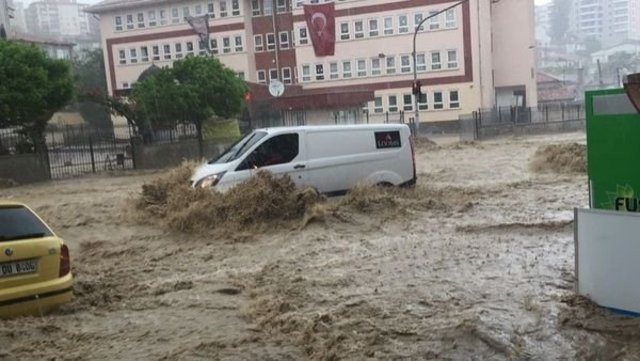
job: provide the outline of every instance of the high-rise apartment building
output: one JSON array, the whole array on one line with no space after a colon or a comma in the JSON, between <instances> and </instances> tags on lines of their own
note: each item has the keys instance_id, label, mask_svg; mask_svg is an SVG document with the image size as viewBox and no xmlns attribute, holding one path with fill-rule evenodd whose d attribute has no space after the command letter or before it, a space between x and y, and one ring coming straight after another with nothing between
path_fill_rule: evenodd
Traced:
<instances>
[{"instance_id":1,"label":"high-rise apartment building","mask_svg":"<svg viewBox=\"0 0 640 361\"><path fill-rule=\"evenodd\" d=\"M418 23L428 16L455 4L456 0L339 0L335 2L335 55L319 57L315 55L301 0L206 0L199 1L155 0L106 0L86 10L99 15L108 86L110 94L126 95L141 73L151 66L170 66L173 61L197 54L208 55L205 47L184 17L209 14L210 44L213 54L245 80L263 87L276 78L286 85L281 97L269 97L273 107L284 112L303 112L307 123L331 121L338 115L348 122L362 121L363 114L368 114L372 121L383 121L387 113L395 117L403 111L412 116L415 109L412 87L414 67L422 84L423 95L417 100L421 121L438 121L457 120L459 115L494 106L536 106L534 9L533 0L472 0L445 12L424 23L417 36L415 65L412 57L413 35Z\"/></svg>"},{"instance_id":2,"label":"high-rise apartment building","mask_svg":"<svg viewBox=\"0 0 640 361\"><path fill-rule=\"evenodd\" d=\"M10 20L13 16L13 9L9 1L10 0L0 0L0 33L3 33L6 37L10 32Z\"/></svg>"},{"instance_id":3,"label":"high-rise apartment building","mask_svg":"<svg viewBox=\"0 0 640 361\"><path fill-rule=\"evenodd\" d=\"M29 5L25 11L26 24L29 32L35 34L43 34L55 36L73 37L96 36L98 28L97 20L93 19L91 15L83 11L88 5L79 3L75 0L42 0L33 2Z\"/></svg>"},{"instance_id":4,"label":"high-rise apartment building","mask_svg":"<svg viewBox=\"0 0 640 361\"><path fill-rule=\"evenodd\" d=\"M570 29L572 34L578 38L583 39L593 38L600 41L603 47L612 46L627 40L640 40L640 0L573 0L570 22Z\"/></svg>"}]
</instances>

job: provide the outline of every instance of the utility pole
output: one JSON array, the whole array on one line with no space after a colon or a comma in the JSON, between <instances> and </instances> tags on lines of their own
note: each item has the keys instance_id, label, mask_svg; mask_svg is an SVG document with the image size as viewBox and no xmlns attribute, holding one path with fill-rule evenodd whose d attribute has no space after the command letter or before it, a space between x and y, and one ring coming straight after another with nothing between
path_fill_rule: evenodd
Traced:
<instances>
[{"instance_id":1,"label":"utility pole","mask_svg":"<svg viewBox=\"0 0 640 361\"><path fill-rule=\"evenodd\" d=\"M426 17L416 26L414 30L413 41L413 50L412 54L413 60L413 85L412 87L414 95L415 120L416 128L416 133L419 133L420 126L419 115L419 98L421 94L420 84L417 79L417 71L416 62L417 58L416 49L416 43L417 35L420 29L424 23L428 20L457 7L470 0L462 0L442 10L432 14ZM414 136L418 136L415 133ZM426 58L425 61L426 64Z\"/></svg>"}]
</instances>

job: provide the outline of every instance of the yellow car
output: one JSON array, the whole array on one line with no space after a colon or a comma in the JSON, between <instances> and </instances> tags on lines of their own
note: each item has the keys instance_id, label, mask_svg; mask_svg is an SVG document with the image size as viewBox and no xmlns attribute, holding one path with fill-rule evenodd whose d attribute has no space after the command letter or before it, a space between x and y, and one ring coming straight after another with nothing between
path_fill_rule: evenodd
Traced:
<instances>
[{"instance_id":1,"label":"yellow car","mask_svg":"<svg viewBox=\"0 0 640 361\"><path fill-rule=\"evenodd\" d=\"M59 306L68 302L72 299L72 278L69 251L61 238L57 237L47 225L29 208L25 204L0 200L0 318L6 318L24 315L41 315Z\"/></svg>"}]
</instances>

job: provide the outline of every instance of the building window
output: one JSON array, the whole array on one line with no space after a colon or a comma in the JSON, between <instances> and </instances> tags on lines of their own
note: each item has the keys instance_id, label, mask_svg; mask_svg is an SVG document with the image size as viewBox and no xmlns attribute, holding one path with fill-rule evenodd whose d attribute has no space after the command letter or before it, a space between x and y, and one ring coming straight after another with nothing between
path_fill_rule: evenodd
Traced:
<instances>
[{"instance_id":1,"label":"building window","mask_svg":"<svg viewBox=\"0 0 640 361\"><path fill-rule=\"evenodd\" d=\"M399 16L398 17L398 32L401 33L407 33L409 32L409 28L408 19L407 15L401 15Z\"/></svg>"},{"instance_id":2,"label":"building window","mask_svg":"<svg viewBox=\"0 0 640 361\"><path fill-rule=\"evenodd\" d=\"M159 9L160 24L163 25L167 25L168 23L167 14L165 9L161 9L160 11Z\"/></svg>"},{"instance_id":3,"label":"building window","mask_svg":"<svg viewBox=\"0 0 640 361\"><path fill-rule=\"evenodd\" d=\"M420 23L423 19L423 14L421 13L418 13L414 14L414 31L418 27ZM420 31L424 30L424 26L420 26Z\"/></svg>"},{"instance_id":4,"label":"building window","mask_svg":"<svg viewBox=\"0 0 640 361\"><path fill-rule=\"evenodd\" d=\"M280 47L282 49L289 49L289 35L287 31L284 31L279 33L279 37Z\"/></svg>"},{"instance_id":5,"label":"building window","mask_svg":"<svg viewBox=\"0 0 640 361\"><path fill-rule=\"evenodd\" d=\"M434 92L433 95L433 105L434 109L442 109L444 108L443 101L443 96L442 92Z\"/></svg>"},{"instance_id":6,"label":"building window","mask_svg":"<svg viewBox=\"0 0 640 361\"><path fill-rule=\"evenodd\" d=\"M138 13L138 17L137 15L138 21L138 28L144 28L144 14L142 13Z\"/></svg>"},{"instance_id":7,"label":"building window","mask_svg":"<svg viewBox=\"0 0 640 361\"><path fill-rule=\"evenodd\" d=\"M183 19L189 16L190 16L190 11L189 7L184 6L182 10L183 14Z\"/></svg>"},{"instance_id":8,"label":"building window","mask_svg":"<svg viewBox=\"0 0 640 361\"><path fill-rule=\"evenodd\" d=\"M207 53L206 44L204 41L200 40L198 43L198 48L200 56L201 55L205 55Z\"/></svg>"},{"instance_id":9,"label":"building window","mask_svg":"<svg viewBox=\"0 0 640 361\"><path fill-rule=\"evenodd\" d=\"M124 49L120 49L122 50L119 50L119 64L121 65L125 65L127 63L126 56L126 51Z\"/></svg>"},{"instance_id":10,"label":"building window","mask_svg":"<svg viewBox=\"0 0 640 361\"><path fill-rule=\"evenodd\" d=\"M379 57L376 57L371 59L371 75L374 76L381 75L381 62Z\"/></svg>"},{"instance_id":11,"label":"building window","mask_svg":"<svg viewBox=\"0 0 640 361\"><path fill-rule=\"evenodd\" d=\"M254 35L254 48L256 52L262 52L264 49L263 38L261 34L259 35Z\"/></svg>"},{"instance_id":12,"label":"building window","mask_svg":"<svg viewBox=\"0 0 640 361\"><path fill-rule=\"evenodd\" d=\"M265 70L257 70L257 82L260 83L266 83L266 74Z\"/></svg>"},{"instance_id":13,"label":"building window","mask_svg":"<svg viewBox=\"0 0 640 361\"><path fill-rule=\"evenodd\" d=\"M253 0L251 1L252 11L252 16L260 16L261 12L260 11L260 1L258 0Z\"/></svg>"},{"instance_id":14,"label":"building window","mask_svg":"<svg viewBox=\"0 0 640 361\"><path fill-rule=\"evenodd\" d=\"M289 67L285 67L283 68L282 69L282 77L283 83L288 84L292 84L292 79L291 68Z\"/></svg>"},{"instance_id":15,"label":"building window","mask_svg":"<svg viewBox=\"0 0 640 361\"><path fill-rule=\"evenodd\" d=\"M458 68L457 51L455 50L448 50L447 53L447 68L450 69Z\"/></svg>"},{"instance_id":16,"label":"building window","mask_svg":"<svg viewBox=\"0 0 640 361\"><path fill-rule=\"evenodd\" d=\"M175 43L175 47L174 45L175 51L175 58L177 58L178 59L183 57L182 52L182 44L180 43Z\"/></svg>"},{"instance_id":17,"label":"building window","mask_svg":"<svg viewBox=\"0 0 640 361\"><path fill-rule=\"evenodd\" d=\"M123 82L122 84L122 88L125 89L130 89L130 85L129 82Z\"/></svg>"},{"instance_id":18,"label":"building window","mask_svg":"<svg viewBox=\"0 0 640 361\"><path fill-rule=\"evenodd\" d=\"M180 17L178 8L172 8L172 23L177 24L175 23L180 23Z\"/></svg>"},{"instance_id":19,"label":"building window","mask_svg":"<svg viewBox=\"0 0 640 361\"><path fill-rule=\"evenodd\" d=\"M272 15L273 13L273 0L264 0L263 3L263 11L264 15Z\"/></svg>"},{"instance_id":20,"label":"building window","mask_svg":"<svg viewBox=\"0 0 640 361\"><path fill-rule=\"evenodd\" d=\"M210 41L210 45L211 51L213 54L219 54L218 47L217 39L211 39Z\"/></svg>"},{"instance_id":21,"label":"building window","mask_svg":"<svg viewBox=\"0 0 640 361\"><path fill-rule=\"evenodd\" d=\"M278 70L276 69L270 69L269 72L269 79L270 81L279 79L278 78Z\"/></svg>"},{"instance_id":22,"label":"building window","mask_svg":"<svg viewBox=\"0 0 640 361\"><path fill-rule=\"evenodd\" d=\"M459 108L460 106L459 99L459 95L458 91L450 91L449 94L449 108Z\"/></svg>"},{"instance_id":23,"label":"building window","mask_svg":"<svg viewBox=\"0 0 640 361\"><path fill-rule=\"evenodd\" d=\"M424 53L418 53L420 54L416 54L416 71L421 72L426 71L427 69L426 61L426 57Z\"/></svg>"},{"instance_id":24,"label":"building window","mask_svg":"<svg viewBox=\"0 0 640 361\"><path fill-rule=\"evenodd\" d=\"M386 59L386 74L395 74L397 69L396 70L395 56L387 56Z\"/></svg>"},{"instance_id":25,"label":"building window","mask_svg":"<svg viewBox=\"0 0 640 361\"><path fill-rule=\"evenodd\" d=\"M357 76L360 77L366 77L367 75L367 63L365 59L358 59L356 63L357 63Z\"/></svg>"},{"instance_id":26,"label":"building window","mask_svg":"<svg viewBox=\"0 0 640 361\"><path fill-rule=\"evenodd\" d=\"M227 2L224 0L222 1L220 1L219 7L220 17L227 17L228 13L227 12Z\"/></svg>"},{"instance_id":27,"label":"building window","mask_svg":"<svg viewBox=\"0 0 640 361\"><path fill-rule=\"evenodd\" d=\"M391 35L394 33L393 24L393 18L391 17L385 17L383 21L384 25L384 35Z\"/></svg>"},{"instance_id":28,"label":"building window","mask_svg":"<svg viewBox=\"0 0 640 361\"><path fill-rule=\"evenodd\" d=\"M427 94L425 93L421 93L418 99L418 109L421 110L428 110L427 98Z\"/></svg>"},{"instance_id":29,"label":"building window","mask_svg":"<svg viewBox=\"0 0 640 361\"><path fill-rule=\"evenodd\" d=\"M235 36L234 39L235 48L235 52L243 52L243 46L242 37L240 36Z\"/></svg>"},{"instance_id":30,"label":"building window","mask_svg":"<svg viewBox=\"0 0 640 361\"><path fill-rule=\"evenodd\" d=\"M300 45L304 45L308 44L308 37L307 28L305 27L301 27L298 32L299 36L298 37L298 42Z\"/></svg>"},{"instance_id":31,"label":"building window","mask_svg":"<svg viewBox=\"0 0 640 361\"><path fill-rule=\"evenodd\" d=\"M369 26L369 36L372 37L377 36L379 35L378 20L376 19L370 19L368 24Z\"/></svg>"},{"instance_id":32,"label":"building window","mask_svg":"<svg viewBox=\"0 0 640 361\"><path fill-rule=\"evenodd\" d=\"M171 60L172 56L171 51L171 47L169 44L165 44L164 46L163 44L163 52L164 60Z\"/></svg>"},{"instance_id":33,"label":"building window","mask_svg":"<svg viewBox=\"0 0 640 361\"><path fill-rule=\"evenodd\" d=\"M242 80L245 80L245 72L241 71L240 70L237 74L238 78Z\"/></svg>"},{"instance_id":34,"label":"building window","mask_svg":"<svg viewBox=\"0 0 640 361\"><path fill-rule=\"evenodd\" d=\"M132 63L133 64L138 62L137 55L137 49L133 48L131 49L130 50L130 63Z\"/></svg>"},{"instance_id":35,"label":"building window","mask_svg":"<svg viewBox=\"0 0 640 361\"><path fill-rule=\"evenodd\" d=\"M202 6L201 4L197 4L195 7L195 14L197 15L201 15L202 13Z\"/></svg>"},{"instance_id":36,"label":"building window","mask_svg":"<svg viewBox=\"0 0 640 361\"><path fill-rule=\"evenodd\" d=\"M316 80L320 81L325 79L324 76L324 65L322 64L316 64L315 69L316 67Z\"/></svg>"},{"instance_id":37,"label":"building window","mask_svg":"<svg viewBox=\"0 0 640 361\"><path fill-rule=\"evenodd\" d=\"M275 41L275 37L273 33L270 33L266 34L267 49L268 51L272 51L275 50L276 46Z\"/></svg>"},{"instance_id":38,"label":"building window","mask_svg":"<svg viewBox=\"0 0 640 361\"><path fill-rule=\"evenodd\" d=\"M277 0L277 12L282 13L286 12L286 0Z\"/></svg>"},{"instance_id":39,"label":"building window","mask_svg":"<svg viewBox=\"0 0 640 361\"><path fill-rule=\"evenodd\" d=\"M232 0L232 15L235 16L239 16L240 14L240 9L239 0Z\"/></svg>"},{"instance_id":40,"label":"building window","mask_svg":"<svg viewBox=\"0 0 640 361\"><path fill-rule=\"evenodd\" d=\"M231 47L230 38L228 37L223 37L223 53L226 54L231 52Z\"/></svg>"},{"instance_id":41,"label":"building window","mask_svg":"<svg viewBox=\"0 0 640 361\"><path fill-rule=\"evenodd\" d=\"M149 60L148 48L147 46L143 46L140 48L141 58L141 62L148 62Z\"/></svg>"},{"instance_id":42,"label":"building window","mask_svg":"<svg viewBox=\"0 0 640 361\"><path fill-rule=\"evenodd\" d=\"M345 22L340 24L340 39L343 40L349 40L350 38L349 25L350 24Z\"/></svg>"},{"instance_id":43,"label":"building window","mask_svg":"<svg viewBox=\"0 0 640 361\"><path fill-rule=\"evenodd\" d=\"M338 79L339 77L338 67L338 63L334 62L333 62L329 64L330 70L330 79Z\"/></svg>"},{"instance_id":44,"label":"building window","mask_svg":"<svg viewBox=\"0 0 640 361\"><path fill-rule=\"evenodd\" d=\"M411 63L410 56L408 55L402 55L401 58L401 72L404 73L410 73L412 69L411 68Z\"/></svg>"},{"instance_id":45,"label":"building window","mask_svg":"<svg viewBox=\"0 0 640 361\"><path fill-rule=\"evenodd\" d=\"M187 55L193 55L194 49L194 47L193 42L189 41L190 42L186 42L186 49Z\"/></svg>"},{"instance_id":46,"label":"building window","mask_svg":"<svg viewBox=\"0 0 640 361\"><path fill-rule=\"evenodd\" d=\"M215 18L215 15L214 10L215 10L214 6L214 2L212 1L211 1L207 3L207 13L212 17L210 18Z\"/></svg>"},{"instance_id":47,"label":"building window","mask_svg":"<svg viewBox=\"0 0 640 361\"><path fill-rule=\"evenodd\" d=\"M302 65L302 81L305 82L310 81L311 79L310 70L310 66L308 65Z\"/></svg>"},{"instance_id":48,"label":"building window","mask_svg":"<svg viewBox=\"0 0 640 361\"><path fill-rule=\"evenodd\" d=\"M388 98L388 111L391 112L398 112L397 96L395 95L389 95Z\"/></svg>"},{"instance_id":49,"label":"building window","mask_svg":"<svg viewBox=\"0 0 640 361\"><path fill-rule=\"evenodd\" d=\"M440 52L438 51L431 53L431 69L434 70L440 70L441 68L441 59Z\"/></svg>"},{"instance_id":50,"label":"building window","mask_svg":"<svg viewBox=\"0 0 640 361\"><path fill-rule=\"evenodd\" d=\"M127 29L129 30L133 30L134 28L134 24L133 15L127 15Z\"/></svg>"},{"instance_id":51,"label":"building window","mask_svg":"<svg viewBox=\"0 0 640 361\"><path fill-rule=\"evenodd\" d=\"M122 17L120 16L116 16L115 19L115 30L117 31L121 31L123 30L122 21Z\"/></svg>"},{"instance_id":52,"label":"building window","mask_svg":"<svg viewBox=\"0 0 640 361\"><path fill-rule=\"evenodd\" d=\"M448 28L455 28L456 26L456 16L455 9L449 9L451 10L447 10L446 13L445 20L446 18L445 27Z\"/></svg>"},{"instance_id":53,"label":"building window","mask_svg":"<svg viewBox=\"0 0 640 361\"><path fill-rule=\"evenodd\" d=\"M374 113L383 113L383 108L382 97L375 97L374 100L374 107L373 109Z\"/></svg>"},{"instance_id":54,"label":"building window","mask_svg":"<svg viewBox=\"0 0 640 361\"><path fill-rule=\"evenodd\" d=\"M433 16L433 17L429 19L429 29L432 30L436 30L440 28L439 19L440 15L434 15L437 14L437 10L436 12L431 12L430 11L429 16Z\"/></svg>"},{"instance_id":55,"label":"building window","mask_svg":"<svg viewBox=\"0 0 640 361\"><path fill-rule=\"evenodd\" d=\"M148 14L149 26L151 27L155 27L157 24L156 18L156 14L155 10L151 10L147 12L149 13Z\"/></svg>"},{"instance_id":56,"label":"building window","mask_svg":"<svg viewBox=\"0 0 640 361\"><path fill-rule=\"evenodd\" d=\"M406 111L412 111L413 109L413 96L410 94L404 94L403 97L403 110Z\"/></svg>"},{"instance_id":57,"label":"building window","mask_svg":"<svg viewBox=\"0 0 640 361\"><path fill-rule=\"evenodd\" d=\"M363 21L356 21L354 24L354 36L357 40L358 39L364 38L364 26Z\"/></svg>"},{"instance_id":58,"label":"building window","mask_svg":"<svg viewBox=\"0 0 640 361\"><path fill-rule=\"evenodd\" d=\"M352 68L351 61L343 61L342 64L342 77L345 78L351 78L352 76Z\"/></svg>"},{"instance_id":59,"label":"building window","mask_svg":"<svg viewBox=\"0 0 640 361\"><path fill-rule=\"evenodd\" d=\"M159 47L158 45L154 45L153 47L152 45L152 60L154 61L158 61L160 60L160 56Z\"/></svg>"}]
</instances>

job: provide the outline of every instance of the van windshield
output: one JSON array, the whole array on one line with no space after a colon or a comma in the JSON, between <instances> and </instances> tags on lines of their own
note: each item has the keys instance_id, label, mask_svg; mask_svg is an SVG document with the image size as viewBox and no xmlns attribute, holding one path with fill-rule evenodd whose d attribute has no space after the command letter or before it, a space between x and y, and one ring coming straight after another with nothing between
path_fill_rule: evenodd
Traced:
<instances>
[{"instance_id":1,"label":"van windshield","mask_svg":"<svg viewBox=\"0 0 640 361\"><path fill-rule=\"evenodd\" d=\"M235 160L242 156L249 149L268 134L267 132L263 131L254 131L236 142L218 157L209 161L208 164L214 164L227 163Z\"/></svg>"}]
</instances>

